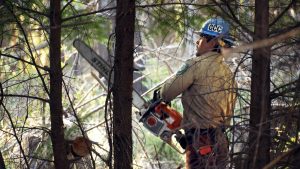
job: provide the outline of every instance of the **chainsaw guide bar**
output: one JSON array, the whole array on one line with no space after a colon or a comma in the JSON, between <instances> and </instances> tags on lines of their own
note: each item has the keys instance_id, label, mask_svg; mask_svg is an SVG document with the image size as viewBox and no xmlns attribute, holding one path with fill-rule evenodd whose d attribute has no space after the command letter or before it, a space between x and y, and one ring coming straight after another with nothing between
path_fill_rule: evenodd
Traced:
<instances>
[{"instance_id":1,"label":"chainsaw guide bar","mask_svg":"<svg viewBox=\"0 0 300 169\"><path fill-rule=\"evenodd\" d=\"M155 90L153 98L149 103L142 96L145 94L141 95L133 88L132 95L132 99L133 97L132 103L139 111L137 114L139 122L142 122L144 127L154 135L158 137L162 140L168 144L177 151L182 154L185 152L181 150L172 142L172 136L176 135L177 130L179 129L182 118L180 113L179 113L163 102L160 98L159 90ZM103 57L98 55L95 51L84 42L79 39L73 41L73 45L84 59L104 77L107 82L110 78L110 83L113 84L113 72L112 68L108 62ZM147 93L157 88L161 85L168 79L175 75L171 75L171 76L155 87L154 87L146 92Z\"/></svg>"}]
</instances>

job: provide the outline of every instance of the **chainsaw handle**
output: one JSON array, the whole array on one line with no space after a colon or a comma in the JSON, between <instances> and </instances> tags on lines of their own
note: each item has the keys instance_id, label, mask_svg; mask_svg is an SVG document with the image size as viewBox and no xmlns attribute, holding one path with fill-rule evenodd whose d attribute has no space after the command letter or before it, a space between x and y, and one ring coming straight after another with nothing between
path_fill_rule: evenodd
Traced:
<instances>
[{"instance_id":1,"label":"chainsaw handle","mask_svg":"<svg viewBox=\"0 0 300 169\"><path fill-rule=\"evenodd\" d=\"M160 92L160 88L159 88L155 90L154 90L153 94L153 98L152 98L151 102L156 102L157 100L161 100Z\"/></svg>"},{"instance_id":2,"label":"chainsaw handle","mask_svg":"<svg viewBox=\"0 0 300 169\"><path fill-rule=\"evenodd\" d=\"M143 118L153 111L157 105L161 102L161 100L157 100L152 103L150 105L145 112L141 117L139 121L140 122L142 122Z\"/></svg>"},{"instance_id":3,"label":"chainsaw handle","mask_svg":"<svg viewBox=\"0 0 300 169\"><path fill-rule=\"evenodd\" d=\"M160 89L162 88L157 88L159 89L154 90L153 94L153 98L152 98L151 102L156 102L154 101L159 100L163 101L163 102L171 107L171 101L166 101L161 98Z\"/></svg>"},{"instance_id":4,"label":"chainsaw handle","mask_svg":"<svg viewBox=\"0 0 300 169\"><path fill-rule=\"evenodd\" d=\"M154 89L153 96L153 97L151 101L150 100L150 104L146 110L145 113L142 114L143 113L139 113L141 114L141 117L139 121L140 122L142 122L144 117L148 115L150 113L152 112L150 111L154 111L155 107L161 102L160 92L160 88L159 88L155 90Z\"/></svg>"}]
</instances>

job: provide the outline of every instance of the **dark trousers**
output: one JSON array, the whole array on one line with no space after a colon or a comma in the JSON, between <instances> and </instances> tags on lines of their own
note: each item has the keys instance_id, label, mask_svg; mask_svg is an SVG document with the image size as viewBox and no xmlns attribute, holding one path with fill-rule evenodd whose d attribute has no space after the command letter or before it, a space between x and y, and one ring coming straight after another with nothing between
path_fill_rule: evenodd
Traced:
<instances>
[{"instance_id":1,"label":"dark trousers","mask_svg":"<svg viewBox=\"0 0 300 169\"><path fill-rule=\"evenodd\" d=\"M188 143L186 150L186 169L226 169L227 164L228 160L228 143L227 138L221 128L215 129L193 129L186 132Z\"/></svg>"}]
</instances>

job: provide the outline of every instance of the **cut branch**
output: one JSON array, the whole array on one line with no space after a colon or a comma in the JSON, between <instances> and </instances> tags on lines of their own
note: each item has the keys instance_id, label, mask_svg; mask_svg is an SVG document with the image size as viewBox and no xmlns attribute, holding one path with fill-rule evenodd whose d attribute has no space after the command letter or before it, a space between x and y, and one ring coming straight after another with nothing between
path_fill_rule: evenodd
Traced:
<instances>
[{"instance_id":1,"label":"cut branch","mask_svg":"<svg viewBox=\"0 0 300 169\"><path fill-rule=\"evenodd\" d=\"M271 46L277 43L282 42L285 40L299 36L300 32L300 26L298 27L293 29L288 32L272 37L261 40L256 41L252 43L245 44L234 48L224 48L222 49L222 53L224 56L228 56L233 53L237 53L242 52L248 50L260 48Z\"/></svg>"}]
</instances>

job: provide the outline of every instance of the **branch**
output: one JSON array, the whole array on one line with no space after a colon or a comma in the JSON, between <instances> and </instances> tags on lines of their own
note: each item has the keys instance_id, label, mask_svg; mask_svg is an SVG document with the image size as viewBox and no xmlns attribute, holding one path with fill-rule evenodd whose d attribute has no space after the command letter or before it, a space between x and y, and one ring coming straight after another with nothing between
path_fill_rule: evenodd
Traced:
<instances>
[{"instance_id":1,"label":"branch","mask_svg":"<svg viewBox=\"0 0 300 169\"><path fill-rule=\"evenodd\" d=\"M11 124L12 129L14 134L13 134L20 148L21 153L25 161L26 167L29 169L30 167L30 166L27 159L25 155L24 148L23 150L22 144L17 135L16 129L13 123L13 120L9 112L6 108L4 104L2 102L1 104L8 117Z\"/></svg>"},{"instance_id":2,"label":"branch","mask_svg":"<svg viewBox=\"0 0 300 169\"><path fill-rule=\"evenodd\" d=\"M181 2L183 3L160 3L156 4L142 5L136 5L136 8L146 8L153 7L164 6L179 5L183 5L200 6L204 7L211 6L216 6L214 5L207 4L203 5L192 3L187 3ZM115 10L117 8L115 7L109 7L111 8L106 8L91 12L81 14L73 16L67 18L63 18L62 21L63 22L77 18L84 16L87 16L103 12L111 10Z\"/></svg>"},{"instance_id":3,"label":"branch","mask_svg":"<svg viewBox=\"0 0 300 169\"><path fill-rule=\"evenodd\" d=\"M154 166L152 162L151 163L151 159L146 150L144 145L142 141L139 137L136 131L134 129L132 130L137 139L137 140L139 143L141 147L144 152L147 159L148 159L150 164L153 169L154 167Z\"/></svg>"},{"instance_id":4,"label":"branch","mask_svg":"<svg viewBox=\"0 0 300 169\"><path fill-rule=\"evenodd\" d=\"M107 115L108 117L108 112L110 109L111 111L111 103L112 89L111 85L112 87L111 81L112 83L112 74L114 70L114 66L113 64L112 68L109 73L108 79L107 90L108 90L107 95L105 102L105 112L104 119L105 117L106 130L108 139L109 147L109 152L107 158L107 159L109 163L109 169L112 169L113 167L113 162L112 164L113 156L113 147L112 130L112 126L109 125ZM112 119L111 114L109 114L110 115L109 119ZM109 109L108 107L109 105Z\"/></svg>"},{"instance_id":5,"label":"branch","mask_svg":"<svg viewBox=\"0 0 300 169\"><path fill-rule=\"evenodd\" d=\"M103 161L104 161L107 166L109 164L108 160L95 150L94 149L90 150L94 152L93 153L97 154L95 155L97 156Z\"/></svg>"},{"instance_id":6,"label":"branch","mask_svg":"<svg viewBox=\"0 0 300 169\"><path fill-rule=\"evenodd\" d=\"M14 14L13 10L8 7L7 4L4 4L5 8L12 14L15 19L16 22L18 26L21 30L21 31L24 36L26 44L30 53L30 56L32 60L32 62L34 65L38 65L35 63L35 59L32 51L30 45L27 35L23 27L20 22L18 17ZM44 87L45 92L49 95L48 96L50 95L49 91L45 82L44 79L43 79L39 69L35 66L37 72L40 77Z\"/></svg>"},{"instance_id":7,"label":"branch","mask_svg":"<svg viewBox=\"0 0 300 169\"><path fill-rule=\"evenodd\" d=\"M288 32L278 35L265 39L256 41L251 43L246 44L233 48L224 48L222 49L222 53L224 56L228 56L232 53L237 53L252 49L261 48L274 45L275 44L291 38L299 36L300 32L300 26L297 27L293 29Z\"/></svg>"},{"instance_id":8,"label":"branch","mask_svg":"<svg viewBox=\"0 0 300 169\"><path fill-rule=\"evenodd\" d=\"M82 136L86 137L84 136L86 135L84 130L81 124L79 117L78 117L75 109L70 97L69 92L67 88L66 84L64 80L62 80L64 87L67 96L71 107L74 114L74 118L75 117L78 124L78 128L79 127L82 134ZM89 151L90 156L92 161L93 167L94 169L96 166L95 161L92 155L91 151Z\"/></svg>"},{"instance_id":9,"label":"branch","mask_svg":"<svg viewBox=\"0 0 300 169\"><path fill-rule=\"evenodd\" d=\"M70 2L69 0L65 6L64 5L61 11L62 14L63 12L74 0L70 0Z\"/></svg>"},{"instance_id":10,"label":"branch","mask_svg":"<svg viewBox=\"0 0 300 169\"><path fill-rule=\"evenodd\" d=\"M296 88L293 88L288 86L291 86L296 85L298 80L294 80L296 81L293 81L283 85L276 88L272 91L270 93L270 97L271 99L275 99L277 97L285 94L289 92L295 91ZM287 89L284 90L280 92L280 89L284 89L284 87L285 89L286 87ZM277 91L279 91L279 93L274 93ZM287 86L288 87L289 87L288 89Z\"/></svg>"},{"instance_id":11,"label":"branch","mask_svg":"<svg viewBox=\"0 0 300 169\"><path fill-rule=\"evenodd\" d=\"M16 83L5 86L4 89L6 89L13 86L26 82L37 78L40 76L33 76L35 77L31 77L27 79L17 82ZM48 75L48 73L44 73L46 74L42 74L42 76ZM7 79L6 82L8 81Z\"/></svg>"},{"instance_id":12,"label":"branch","mask_svg":"<svg viewBox=\"0 0 300 169\"><path fill-rule=\"evenodd\" d=\"M283 159L290 155L291 155L297 151L299 151L300 149L300 145L297 145L297 146L287 152L281 153L283 154L279 156L272 161L263 168L264 169L270 169L274 167L274 165L275 165Z\"/></svg>"},{"instance_id":13,"label":"branch","mask_svg":"<svg viewBox=\"0 0 300 169\"><path fill-rule=\"evenodd\" d=\"M228 14L229 13L225 11L220 4L221 3L219 3L215 0L213 0L213 4L214 3L221 9L224 14L236 23L245 31L252 36L254 35L254 32L250 30L244 25L242 24L236 16L231 8L227 2L226 5L228 8L230 12L231 16Z\"/></svg>"},{"instance_id":14,"label":"branch","mask_svg":"<svg viewBox=\"0 0 300 169\"><path fill-rule=\"evenodd\" d=\"M109 7L111 8L106 8L91 12L81 14L72 16L67 18L62 18L62 23L67 21L70 20L85 16L87 16L103 12L116 9L116 7Z\"/></svg>"},{"instance_id":15,"label":"branch","mask_svg":"<svg viewBox=\"0 0 300 169\"><path fill-rule=\"evenodd\" d=\"M23 7L16 5L15 6L15 7L24 11L28 11L28 12L40 15L47 17L48 17L50 16L45 13L40 12L35 10Z\"/></svg>"},{"instance_id":16,"label":"branch","mask_svg":"<svg viewBox=\"0 0 300 169\"><path fill-rule=\"evenodd\" d=\"M20 129L18 128L22 129L23 127L23 129L34 130L40 130L47 133L49 135L51 135L51 130L45 127L41 127L43 126L39 127L38 126L36 127L28 127L24 126L22 127L15 127L16 129Z\"/></svg>"},{"instance_id":17,"label":"branch","mask_svg":"<svg viewBox=\"0 0 300 169\"><path fill-rule=\"evenodd\" d=\"M271 27L273 25L285 14L296 1L297 0L292 0L288 6L275 18L269 26Z\"/></svg>"},{"instance_id":18,"label":"branch","mask_svg":"<svg viewBox=\"0 0 300 169\"><path fill-rule=\"evenodd\" d=\"M37 159L35 160L45 161L50 163L54 163L54 160L46 159L41 157L29 155L27 155L28 158Z\"/></svg>"},{"instance_id":19,"label":"branch","mask_svg":"<svg viewBox=\"0 0 300 169\"><path fill-rule=\"evenodd\" d=\"M16 94L3 94L4 97L16 97L27 98L39 100L44 102L49 103L49 100L47 99L42 98L35 96L22 95Z\"/></svg>"},{"instance_id":20,"label":"branch","mask_svg":"<svg viewBox=\"0 0 300 169\"><path fill-rule=\"evenodd\" d=\"M107 122L103 121L98 124L86 130L86 132L90 131L101 126ZM108 121L111 121L113 119L108 119ZM103 105L103 107L104 107L104 106ZM107 150L107 152L108 152L108 151Z\"/></svg>"},{"instance_id":21,"label":"branch","mask_svg":"<svg viewBox=\"0 0 300 169\"><path fill-rule=\"evenodd\" d=\"M50 70L46 67L43 67L35 64L31 62L27 61L23 59L12 55L6 54L1 53L0 55L3 56L10 58L17 59L15 60L21 61L28 64L32 65L45 71L49 71Z\"/></svg>"},{"instance_id":22,"label":"branch","mask_svg":"<svg viewBox=\"0 0 300 169\"><path fill-rule=\"evenodd\" d=\"M4 96L3 92L4 93L2 84L0 81L0 104L4 103L3 102Z\"/></svg>"},{"instance_id":23,"label":"branch","mask_svg":"<svg viewBox=\"0 0 300 169\"><path fill-rule=\"evenodd\" d=\"M72 28L82 26L93 23L95 22L91 20L92 21L87 20L85 21L83 21L70 24L63 24L62 23L61 28ZM36 28L30 29L31 31L44 30L50 29L50 26L48 25L45 26Z\"/></svg>"},{"instance_id":24,"label":"branch","mask_svg":"<svg viewBox=\"0 0 300 169\"><path fill-rule=\"evenodd\" d=\"M137 8L142 8L157 7L165 6L178 5L187 5L201 7L215 6L216 5L208 4L202 4L204 5L194 3L182 2L171 2L169 3L162 3L154 4L140 5L136 5Z\"/></svg>"},{"instance_id":25,"label":"branch","mask_svg":"<svg viewBox=\"0 0 300 169\"><path fill-rule=\"evenodd\" d=\"M269 33L269 35L278 35L284 33L285 33L292 30L296 28L299 28L300 26L300 22L299 22L295 23L296 24L290 26L290 25L285 26L287 27L281 27L277 29L272 29Z\"/></svg>"}]
</instances>

